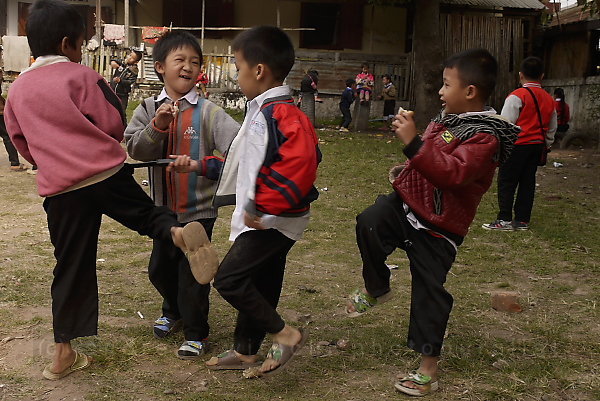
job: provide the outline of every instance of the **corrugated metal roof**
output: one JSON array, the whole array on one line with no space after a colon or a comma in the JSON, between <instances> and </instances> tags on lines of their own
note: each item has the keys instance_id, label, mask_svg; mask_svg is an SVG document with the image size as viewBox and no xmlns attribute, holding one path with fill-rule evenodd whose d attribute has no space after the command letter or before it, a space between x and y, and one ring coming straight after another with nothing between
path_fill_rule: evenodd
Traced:
<instances>
[{"instance_id":1,"label":"corrugated metal roof","mask_svg":"<svg viewBox=\"0 0 600 401\"><path fill-rule=\"evenodd\" d=\"M482 7L493 8L497 7L512 8L541 9L545 7L540 1L536 0L442 0L442 3L446 4L463 5L469 5L477 7Z\"/></svg>"}]
</instances>

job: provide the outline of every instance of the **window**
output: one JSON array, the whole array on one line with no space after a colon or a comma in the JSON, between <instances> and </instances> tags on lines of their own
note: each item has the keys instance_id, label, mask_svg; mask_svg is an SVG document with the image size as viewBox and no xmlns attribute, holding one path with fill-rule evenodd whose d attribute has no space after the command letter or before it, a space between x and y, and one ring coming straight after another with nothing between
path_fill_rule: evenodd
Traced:
<instances>
[{"instance_id":1,"label":"window","mask_svg":"<svg viewBox=\"0 0 600 401\"><path fill-rule=\"evenodd\" d=\"M300 47L305 48L334 50L347 48L350 49L362 49L363 21L363 4L358 0L350 0L343 3L336 3L332 2L326 3L314 3L312 2L302 3L301 10L301 26L305 28L315 28L315 31L302 31L300 38Z\"/></svg>"}]
</instances>

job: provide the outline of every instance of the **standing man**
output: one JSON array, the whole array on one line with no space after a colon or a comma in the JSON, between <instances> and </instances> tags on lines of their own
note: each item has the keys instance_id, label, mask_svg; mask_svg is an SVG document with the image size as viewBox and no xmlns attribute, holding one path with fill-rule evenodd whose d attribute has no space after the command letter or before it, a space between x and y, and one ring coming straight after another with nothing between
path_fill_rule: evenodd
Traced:
<instances>
[{"instance_id":1,"label":"standing man","mask_svg":"<svg viewBox=\"0 0 600 401\"><path fill-rule=\"evenodd\" d=\"M544 74L544 68L543 61L537 57L528 57L522 61L519 77L522 87L515 90L506 98L501 115L511 122L519 126L521 130L510 158L499 168L498 181L498 199L499 211L496 220L491 223L481 225L484 229L505 231L520 230L528 230L534 200L536 171L542 157L542 153L552 145L557 126L557 117L552 96L543 89L541 84Z\"/></svg>"}]
</instances>

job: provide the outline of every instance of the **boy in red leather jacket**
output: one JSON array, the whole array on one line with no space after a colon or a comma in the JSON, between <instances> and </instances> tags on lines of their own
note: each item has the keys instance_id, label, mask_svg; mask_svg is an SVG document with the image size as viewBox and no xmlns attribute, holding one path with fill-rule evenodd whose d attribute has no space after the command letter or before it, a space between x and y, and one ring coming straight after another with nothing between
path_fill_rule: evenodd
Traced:
<instances>
[{"instance_id":1,"label":"boy in red leather jacket","mask_svg":"<svg viewBox=\"0 0 600 401\"><path fill-rule=\"evenodd\" d=\"M457 248L462 242L482 197L491 185L496 167L507 158L519 131L518 127L498 117L494 109L484 107L495 85L497 61L485 49L475 49L456 54L444 62L443 85L439 93L444 108L441 114L433 119L422 136L418 136L411 112L400 111L393 124L397 136L404 144L404 152L408 159L406 163L392 169L390 177L394 190L392 194L379 196L374 204L358 215L356 229L358 246L362 257L365 289L354 292L348 303L347 312L351 317L358 316L390 298L390 271L384 261L398 247L405 251L409 260L412 279L410 323L408 337L408 346L422 355L420 368L398 380L394 387L402 393L418 396L427 394L438 389L437 367L453 299L444 287L446 276L455 258Z\"/></svg>"}]
</instances>

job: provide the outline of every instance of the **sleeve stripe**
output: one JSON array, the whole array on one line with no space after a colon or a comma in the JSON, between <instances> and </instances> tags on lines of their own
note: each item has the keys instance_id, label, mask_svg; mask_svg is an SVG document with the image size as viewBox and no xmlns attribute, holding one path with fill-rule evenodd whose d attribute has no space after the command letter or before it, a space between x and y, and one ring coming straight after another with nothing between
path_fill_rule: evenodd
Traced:
<instances>
[{"instance_id":1,"label":"sleeve stripe","mask_svg":"<svg viewBox=\"0 0 600 401\"><path fill-rule=\"evenodd\" d=\"M284 185L286 185L289 189L293 191L297 199L302 199L302 195L300 191L300 190L295 183L279 173L275 170L271 168L271 175L280 182Z\"/></svg>"},{"instance_id":2,"label":"sleeve stripe","mask_svg":"<svg viewBox=\"0 0 600 401\"><path fill-rule=\"evenodd\" d=\"M285 198L289 205L293 207L297 205L297 204L292 197L288 191L284 188L276 184L267 176L261 173L259 173L259 178L260 176L263 180L264 184L269 188L274 190L278 192Z\"/></svg>"}]
</instances>

